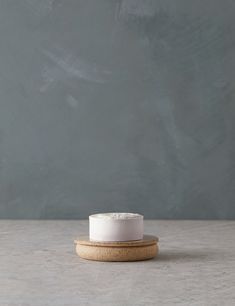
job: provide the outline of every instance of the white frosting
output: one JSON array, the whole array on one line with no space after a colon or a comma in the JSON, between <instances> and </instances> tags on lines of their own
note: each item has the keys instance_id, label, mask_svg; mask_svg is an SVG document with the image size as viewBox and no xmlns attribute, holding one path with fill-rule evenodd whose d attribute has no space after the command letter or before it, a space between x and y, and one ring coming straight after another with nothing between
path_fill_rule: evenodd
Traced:
<instances>
[{"instance_id":1,"label":"white frosting","mask_svg":"<svg viewBox=\"0 0 235 306\"><path fill-rule=\"evenodd\" d=\"M104 213L102 214L98 214L92 215L92 217L104 219L131 219L142 218L142 215L134 213Z\"/></svg>"},{"instance_id":2,"label":"white frosting","mask_svg":"<svg viewBox=\"0 0 235 306\"><path fill-rule=\"evenodd\" d=\"M122 241L135 240L139 240L143 238L143 216L139 214L133 213L119 213L105 213L90 215L89 218L89 234L90 240L101 241Z\"/></svg>"}]
</instances>

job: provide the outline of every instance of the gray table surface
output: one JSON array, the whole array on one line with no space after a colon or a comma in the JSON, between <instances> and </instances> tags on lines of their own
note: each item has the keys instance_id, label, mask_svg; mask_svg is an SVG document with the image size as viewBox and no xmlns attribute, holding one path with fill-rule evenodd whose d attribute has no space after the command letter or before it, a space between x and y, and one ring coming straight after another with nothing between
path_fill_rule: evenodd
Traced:
<instances>
[{"instance_id":1,"label":"gray table surface","mask_svg":"<svg viewBox=\"0 0 235 306\"><path fill-rule=\"evenodd\" d=\"M148 261L124 263L108 263L87 261L79 258L75 253L73 241L77 236L87 234L88 228L88 221L13 221L1 220L0 225L0 305L28 305L32 306L61 305L152 305L206 305L235 305L235 221L161 221L155 220L145 221L145 233L158 235L160 239L160 252L158 258Z\"/></svg>"}]
</instances>

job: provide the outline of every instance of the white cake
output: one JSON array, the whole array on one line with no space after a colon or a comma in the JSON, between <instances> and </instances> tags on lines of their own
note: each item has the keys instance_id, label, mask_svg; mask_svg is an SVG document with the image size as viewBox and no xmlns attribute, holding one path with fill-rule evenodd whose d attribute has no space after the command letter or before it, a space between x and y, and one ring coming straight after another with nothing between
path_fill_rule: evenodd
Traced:
<instances>
[{"instance_id":1,"label":"white cake","mask_svg":"<svg viewBox=\"0 0 235 306\"><path fill-rule=\"evenodd\" d=\"M89 215L89 236L90 240L97 241L120 241L139 240L143 239L143 216L139 214L133 213L104 213L100 214Z\"/></svg>"}]
</instances>

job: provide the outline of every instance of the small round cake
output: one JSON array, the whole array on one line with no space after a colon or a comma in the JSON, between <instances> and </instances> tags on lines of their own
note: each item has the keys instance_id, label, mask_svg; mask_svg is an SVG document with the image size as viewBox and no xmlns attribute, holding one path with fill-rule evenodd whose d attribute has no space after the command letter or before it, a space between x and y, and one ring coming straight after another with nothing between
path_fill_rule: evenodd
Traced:
<instances>
[{"instance_id":1,"label":"small round cake","mask_svg":"<svg viewBox=\"0 0 235 306\"><path fill-rule=\"evenodd\" d=\"M89 239L95 241L104 241L108 242L115 241L126 241L139 240L143 239L143 216L139 214L135 213L104 213L100 214L89 215Z\"/></svg>"}]
</instances>

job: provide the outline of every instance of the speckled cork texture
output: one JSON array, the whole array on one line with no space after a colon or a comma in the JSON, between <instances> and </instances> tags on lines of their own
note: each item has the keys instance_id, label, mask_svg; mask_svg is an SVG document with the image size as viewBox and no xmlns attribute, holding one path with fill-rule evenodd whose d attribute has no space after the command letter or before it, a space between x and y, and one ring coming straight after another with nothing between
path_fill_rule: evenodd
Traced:
<instances>
[{"instance_id":1,"label":"speckled cork texture","mask_svg":"<svg viewBox=\"0 0 235 306\"><path fill-rule=\"evenodd\" d=\"M142 240L131 241L121 242L104 242L92 241L87 237L82 237L74 241L76 245L76 251L79 256L84 259L98 261L135 261L146 260L154 258L158 253L158 238L154 236L145 235Z\"/></svg>"}]
</instances>

